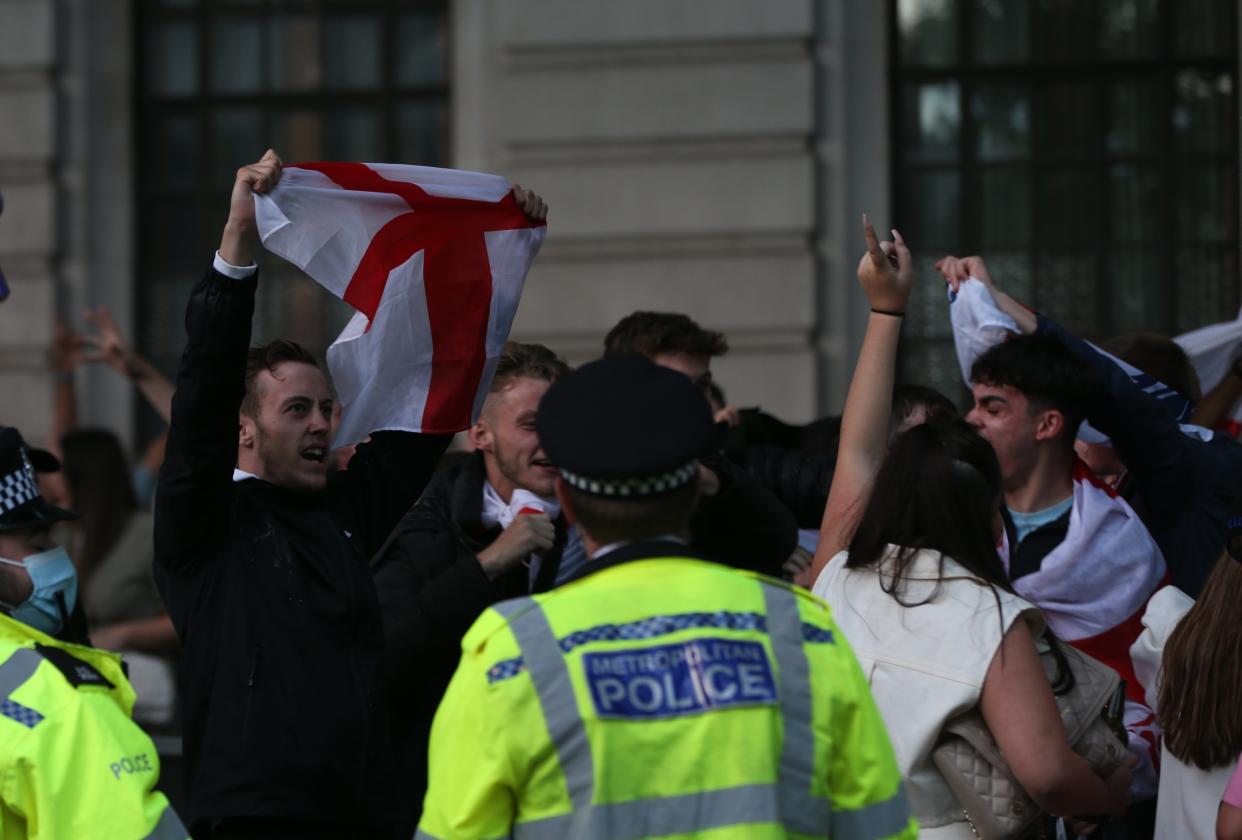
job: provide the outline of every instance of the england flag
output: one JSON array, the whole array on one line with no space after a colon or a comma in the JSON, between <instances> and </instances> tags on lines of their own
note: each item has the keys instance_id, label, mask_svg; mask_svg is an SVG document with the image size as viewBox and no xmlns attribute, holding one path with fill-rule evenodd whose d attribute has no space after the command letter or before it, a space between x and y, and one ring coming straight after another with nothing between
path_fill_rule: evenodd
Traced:
<instances>
[{"instance_id":1,"label":"england flag","mask_svg":"<svg viewBox=\"0 0 1242 840\"><path fill-rule=\"evenodd\" d=\"M357 442L381 428L445 434L468 428L477 416L514 318L525 279L546 233L546 223L528 219L519 209L506 179L481 173L406 165L345 163L304 163L285 166L279 185L268 194L255 195L257 224L265 248L293 263L357 312L327 352L328 363L344 412L335 447Z\"/></svg>"}]
</instances>

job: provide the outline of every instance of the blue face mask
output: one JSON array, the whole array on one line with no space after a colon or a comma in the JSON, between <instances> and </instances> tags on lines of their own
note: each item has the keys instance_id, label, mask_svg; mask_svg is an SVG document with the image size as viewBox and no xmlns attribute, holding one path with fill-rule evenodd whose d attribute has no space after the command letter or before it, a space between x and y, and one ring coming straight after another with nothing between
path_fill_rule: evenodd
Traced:
<instances>
[{"instance_id":1,"label":"blue face mask","mask_svg":"<svg viewBox=\"0 0 1242 840\"><path fill-rule=\"evenodd\" d=\"M13 618L50 635L57 633L62 629L65 619L75 608L78 584L76 570L65 549L58 547L51 550L28 556L22 562L0 557L0 563L25 569L32 580L33 590L30 596L22 603L12 607L9 614ZM64 608L62 613L59 595L63 596Z\"/></svg>"}]
</instances>

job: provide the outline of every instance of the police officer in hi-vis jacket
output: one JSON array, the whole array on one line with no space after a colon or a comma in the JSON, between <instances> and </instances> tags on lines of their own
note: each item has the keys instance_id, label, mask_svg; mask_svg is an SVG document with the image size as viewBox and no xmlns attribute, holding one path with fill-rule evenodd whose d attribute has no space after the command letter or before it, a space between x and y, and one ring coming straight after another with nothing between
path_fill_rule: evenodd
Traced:
<instances>
[{"instance_id":1,"label":"police officer in hi-vis jacket","mask_svg":"<svg viewBox=\"0 0 1242 840\"><path fill-rule=\"evenodd\" d=\"M431 737L429 785L418 835L419 840L501 837L617 840L671 835L721 838L914 838L918 830L908 811L891 746L862 672L824 602L781 581L701 560L684 542L699 488L698 457L710 448L712 421L707 403L686 376L634 355L592 362L552 386L540 404L536 428L545 451L561 472L556 491L565 515L580 528L590 559L574 580L548 593L501 602L485 612L463 638L461 662L438 711Z\"/></svg>"},{"instance_id":2,"label":"police officer in hi-vis jacket","mask_svg":"<svg viewBox=\"0 0 1242 840\"><path fill-rule=\"evenodd\" d=\"M154 743L131 719L136 694L124 674L120 655L65 640L79 637L82 624L75 567L50 534L51 525L76 516L47 502L39 493L34 470L60 469L51 453L27 448L16 428L0 427L0 838L106 838L110 840L185 840L189 835L163 795L154 790L161 768Z\"/></svg>"}]
</instances>

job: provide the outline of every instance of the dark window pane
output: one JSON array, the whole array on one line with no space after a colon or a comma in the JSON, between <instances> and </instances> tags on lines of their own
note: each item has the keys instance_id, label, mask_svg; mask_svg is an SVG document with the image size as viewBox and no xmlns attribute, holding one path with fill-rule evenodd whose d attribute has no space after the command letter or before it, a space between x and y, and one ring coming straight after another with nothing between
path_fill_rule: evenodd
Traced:
<instances>
[{"instance_id":1,"label":"dark window pane","mask_svg":"<svg viewBox=\"0 0 1242 840\"><path fill-rule=\"evenodd\" d=\"M1052 314L1069 329L1079 335L1098 338L1101 311L1098 286L1099 266L1096 256L1074 253L1058 253L1054 251L1049 255L1039 257L1036 268L1036 275L1039 279L1035 289L1038 309Z\"/></svg>"},{"instance_id":2,"label":"dark window pane","mask_svg":"<svg viewBox=\"0 0 1242 840\"><path fill-rule=\"evenodd\" d=\"M1176 50L1179 55L1190 57L1226 57L1236 54L1238 38L1237 0L1176 0L1169 4L1173 10Z\"/></svg>"},{"instance_id":3,"label":"dark window pane","mask_svg":"<svg viewBox=\"0 0 1242 840\"><path fill-rule=\"evenodd\" d=\"M956 404L960 404L967 396L951 338L938 341L902 339L902 382L921 383L937 389Z\"/></svg>"},{"instance_id":4,"label":"dark window pane","mask_svg":"<svg viewBox=\"0 0 1242 840\"><path fill-rule=\"evenodd\" d=\"M913 84L904 86L901 95L901 120L903 150L909 160L923 162L957 160L960 123L959 89L956 81L943 83Z\"/></svg>"},{"instance_id":5,"label":"dark window pane","mask_svg":"<svg viewBox=\"0 0 1242 840\"><path fill-rule=\"evenodd\" d=\"M255 93L261 88L262 22L253 16L239 17L215 17L211 29L211 83L213 91L219 93Z\"/></svg>"},{"instance_id":6,"label":"dark window pane","mask_svg":"<svg viewBox=\"0 0 1242 840\"><path fill-rule=\"evenodd\" d=\"M145 71L147 88L152 94L167 96L189 96L198 91L198 50L197 27L193 21L174 20L157 23L149 28L146 47L147 66Z\"/></svg>"},{"instance_id":7,"label":"dark window pane","mask_svg":"<svg viewBox=\"0 0 1242 840\"><path fill-rule=\"evenodd\" d=\"M152 268L175 275L180 272L191 278L196 266L200 267L203 256L198 248L200 217L197 206L190 197L170 199L150 199L148 207L150 215L146 218L151 235L149 248L143 254L144 262L149 261Z\"/></svg>"},{"instance_id":8,"label":"dark window pane","mask_svg":"<svg viewBox=\"0 0 1242 840\"><path fill-rule=\"evenodd\" d=\"M1110 252L1105 273L1110 285L1108 299L1110 304L1109 323L1105 325L1107 333L1111 335L1134 331L1172 332L1172 316L1166 296L1173 284L1169 282L1160 252L1153 250L1128 247Z\"/></svg>"},{"instance_id":9,"label":"dark window pane","mask_svg":"<svg viewBox=\"0 0 1242 840\"><path fill-rule=\"evenodd\" d=\"M1055 62L1080 61L1085 56L1092 55L1095 49L1097 22L1094 13L1095 4L1081 0L1034 0L1032 10L1032 60L1038 62Z\"/></svg>"},{"instance_id":10,"label":"dark window pane","mask_svg":"<svg viewBox=\"0 0 1242 840\"><path fill-rule=\"evenodd\" d=\"M976 123L976 153L981 160L998 160L1021 159L1029 156L1030 114L1029 101L1024 87L1010 84L979 83L973 98L972 113Z\"/></svg>"},{"instance_id":11,"label":"dark window pane","mask_svg":"<svg viewBox=\"0 0 1242 840\"><path fill-rule=\"evenodd\" d=\"M380 60L382 52L379 21L374 18L362 16L334 16L325 21L324 40L324 58L325 80L328 87L335 90L353 90L377 87L380 83Z\"/></svg>"},{"instance_id":12,"label":"dark window pane","mask_svg":"<svg viewBox=\"0 0 1242 840\"><path fill-rule=\"evenodd\" d=\"M167 116L158 122L152 144L156 163L156 177L160 187L193 188L200 164L200 148L198 127L193 117L188 115Z\"/></svg>"},{"instance_id":13,"label":"dark window pane","mask_svg":"<svg viewBox=\"0 0 1242 840\"><path fill-rule=\"evenodd\" d=\"M1214 165L1204 163L1180 164L1176 174L1178 184L1177 195L1178 239L1183 242L1225 242L1236 238L1238 226L1236 197L1238 188L1236 167L1232 164Z\"/></svg>"},{"instance_id":14,"label":"dark window pane","mask_svg":"<svg viewBox=\"0 0 1242 840\"><path fill-rule=\"evenodd\" d=\"M1076 168L1050 171L1036 178L1036 193L1038 208L1038 223L1036 233L1036 245L1054 251L1090 250L1095 247L1102 224L1100 209L1099 181L1094 170Z\"/></svg>"},{"instance_id":15,"label":"dark window pane","mask_svg":"<svg viewBox=\"0 0 1242 840\"><path fill-rule=\"evenodd\" d=\"M398 162L422 165L439 165L442 161L442 141L444 130L443 104L438 101L410 101L399 104L397 114L397 126Z\"/></svg>"},{"instance_id":16,"label":"dark window pane","mask_svg":"<svg viewBox=\"0 0 1242 840\"><path fill-rule=\"evenodd\" d=\"M444 39L445 33L442 15L434 12L416 12L403 14L399 22L395 47L397 85L418 86L439 84L443 82L445 73L445 50Z\"/></svg>"},{"instance_id":17,"label":"dark window pane","mask_svg":"<svg viewBox=\"0 0 1242 840\"><path fill-rule=\"evenodd\" d=\"M926 249L955 249L960 239L959 223L961 180L957 170L924 170L907 170L898 186L905 217L903 235L908 241L920 243L920 247Z\"/></svg>"},{"instance_id":18,"label":"dark window pane","mask_svg":"<svg viewBox=\"0 0 1242 840\"><path fill-rule=\"evenodd\" d=\"M1158 0L1098 0L1101 4L1100 15L1100 49L1105 57L1123 59L1158 58L1160 51L1159 8Z\"/></svg>"},{"instance_id":19,"label":"dark window pane","mask_svg":"<svg viewBox=\"0 0 1242 840\"><path fill-rule=\"evenodd\" d=\"M274 147L280 150L286 161L308 161L319 160L325 157L322 151L322 121L319 109L298 109L287 111L279 111L274 114L272 120L272 132Z\"/></svg>"},{"instance_id":20,"label":"dark window pane","mask_svg":"<svg viewBox=\"0 0 1242 840\"><path fill-rule=\"evenodd\" d=\"M211 183L223 186L232 182L239 167L258 160L268 146L263 123L264 110L256 106L219 108L210 117L212 152L211 156L212 164L209 176Z\"/></svg>"},{"instance_id":21,"label":"dark window pane","mask_svg":"<svg viewBox=\"0 0 1242 840\"><path fill-rule=\"evenodd\" d=\"M1109 206L1108 221L1112 240L1121 243L1151 243L1159 241L1166 233L1162 226L1165 207L1159 170L1154 166L1141 166L1129 164L1117 164L1109 169Z\"/></svg>"},{"instance_id":22,"label":"dark window pane","mask_svg":"<svg viewBox=\"0 0 1242 840\"><path fill-rule=\"evenodd\" d=\"M989 253L995 250L1025 248L1030 240L1030 210L1029 175L1026 167L1008 166L982 169L979 176L980 197L977 213L979 236L978 249Z\"/></svg>"},{"instance_id":23,"label":"dark window pane","mask_svg":"<svg viewBox=\"0 0 1242 840\"><path fill-rule=\"evenodd\" d=\"M900 60L905 65L926 65L939 66L953 63L957 54L956 22L956 3L952 0L898 0L897 6Z\"/></svg>"},{"instance_id":24,"label":"dark window pane","mask_svg":"<svg viewBox=\"0 0 1242 840\"><path fill-rule=\"evenodd\" d=\"M1106 139L1107 151L1112 154L1123 155L1154 155L1160 152L1164 122L1161 105L1162 100L1160 83L1154 79L1119 81L1108 86L1108 113L1109 125Z\"/></svg>"},{"instance_id":25,"label":"dark window pane","mask_svg":"<svg viewBox=\"0 0 1242 840\"><path fill-rule=\"evenodd\" d=\"M1022 63L1027 60L1029 36L1029 12L1027 0L973 0L974 17L972 21L973 41L973 59L980 64Z\"/></svg>"},{"instance_id":26,"label":"dark window pane","mask_svg":"<svg viewBox=\"0 0 1242 840\"><path fill-rule=\"evenodd\" d=\"M1237 269L1231 250L1219 247L1180 248L1175 259L1178 278L1193 278L1193 282L1176 282L1177 312L1176 332L1183 332L1222 320L1222 313L1236 311L1236 295L1225 294L1231 280L1236 285Z\"/></svg>"},{"instance_id":27,"label":"dark window pane","mask_svg":"<svg viewBox=\"0 0 1242 840\"><path fill-rule=\"evenodd\" d=\"M1045 155L1056 159L1079 160L1098 156L1100 139L1100 117L1094 88L1090 83L1070 82L1052 85L1046 90L1038 123L1042 128L1041 152Z\"/></svg>"},{"instance_id":28,"label":"dark window pane","mask_svg":"<svg viewBox=\"0 0 1242 840\"><path fill-rule=\"evenodd\" d=\"M1172 116L1178 153L1221 153L1232 149L1234 145L1235 118L1233 114L1233 77L1227 73L1216 74L1185 70L1177 74L1175 86L1175 104Z\"/></svg>"},{"instance_id":29,"label":"dark window pane","mask_svg":"<svg viewBox=\"0 0 1242 840\"><path fill-rule=\"evenodd\" d=\"M379 121L380 111L373 107L349 106L334 109L328 114L326 124L325 149L327 157L332 160L362 162L376 162L383 158Z\"/></svg>"},{"instance_id":30,"label":"dark window pane","mask_svg":"<svg viewBox=\"0 0 1242 840\"><path fill-rule=\"evenodd\" d=\"M268 70L271 89L275 91L301 92L314 90L320 84L321 68L319 57L319 23L315 17L307 15L279 15L273 17L269 23L270 42L271 46L268 56Z\"/></svg>"}]
</instances>

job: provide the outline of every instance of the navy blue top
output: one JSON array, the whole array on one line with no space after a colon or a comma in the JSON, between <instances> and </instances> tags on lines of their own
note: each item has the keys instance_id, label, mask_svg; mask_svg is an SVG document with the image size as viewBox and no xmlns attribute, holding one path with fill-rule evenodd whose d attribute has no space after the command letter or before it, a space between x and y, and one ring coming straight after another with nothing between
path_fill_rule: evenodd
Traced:
<instances>
[{"instance_id":1,"label":"navy blue top","mask_svg":"<svg viewBox=\"0 0 1242 840\"><path fill-rule=\"evenodd\" d=\"M1197 597L1226 542L1226 520L1233 498L1242 491L1242 444L1219 432L1206 441L1182 433L1171 401L1157 399L1106 356L1041 313L1036 331L1054 336L1094 371L1102 387L1088 407L1088 420L1098 430L1108 436L1127 470L1119 490L1145 523L1165 557L1173 584L1193 597Z\"/></svg>"}]
</instances>

